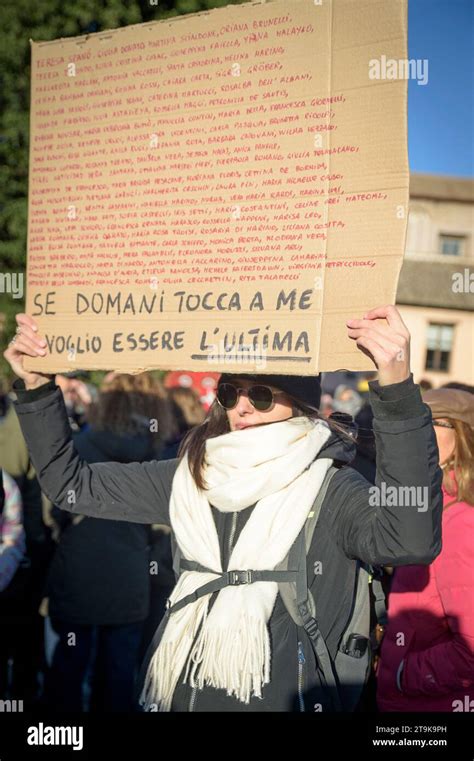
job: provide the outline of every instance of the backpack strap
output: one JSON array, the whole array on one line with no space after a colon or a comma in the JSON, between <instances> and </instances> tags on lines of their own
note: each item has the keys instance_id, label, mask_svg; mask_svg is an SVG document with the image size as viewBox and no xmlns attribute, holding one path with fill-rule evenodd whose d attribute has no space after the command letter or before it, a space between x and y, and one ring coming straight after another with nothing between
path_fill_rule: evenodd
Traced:
<instances>
[{"instance_id":1,"label":"backpack strap","mask_svg":"<svg viewBox=\"0 0 474 761\"><path fill-rule=\"evenodd\" d=\"M311 642L321 674L322 680L332 700L333 706L336 711L342 710L336 679L329 651L320 630L317 618L315 601L309 591L307 572L307 554L310 547L321 509L330 481L338 469L332 465L328 470L304 527L300 533L289 555L289 562L299 554L298 571L296 585L296 607L300 618L295 622L303 626ZM283 591L282 598L287 607L288 593ZM284 587L280 587L281 594ZM294 607L294 597L292 603Z\"/></svg>"},{"instance_id":2,"label":"backpack strap","mask_svg":"<svg viewBox=\"0 0 474 761\"><path fill-rule=\"evenodd\" d=\"M190 594L181 599L173 605L168 606L168 611L170 615L205 595L220 591L223 587L245 584L250 584L263 581L271 581L279 583L293 580L297 574L287 571L267 571L245 570L234 570L221 573L217 578L200 587ZM184 564L191 564L190 561L181 560L181 566L183 570L195 570L200 572L217 573L214 571L198 565L198 568L184 568Z\"/></svg>"},{"instance_id":3,"label":"backpack strap","mask_svg":"<svg viewBox=\"0 0 474 761\"><path fill-rule=\"evenodd\" d=\"M297 605L308 602L313 617L316 612L312 596L308 597L306 562L306 557L310 547L323 502L330 482L335 473L338 469L332 465L328 470L304 526L292 546L286 558L278 565L276 569L290 570L298 574L305 574L301 577L299 585L285 583L279 586L279 593L286 607L292 618L297 625L302 625L301 618ZM306 583L306 592L303 590Z\"/></svg>"},{"instance_id":4,"label":"backpack strap","mask_svg":"<svg viewBox=\"0 0 474 761\"><path fill-rule=\"evenodd\" d=\"M375 568L371 568L372 573L371 578L371 582L374 601L374 606L377 623L384 627L387 623L387 616L386 599L381 580L382 574L383 572L379 569Z\"/></svg>"},{"instance_id":5,"label":"backpack strap","mask_svg":"<svg viewBox=\"0 0 474 761\"><path fill-rule=\"evenodd\" d=\"M309 515L305 525L305 535L306 553L308 553L311 545L313 536L320 513L324 499L326 495L329 484L335 474L340 469L335 466L331 465L326 473L325 477Z\"/></svg>"},{"instance_id":6,"label":"backpack strap","mask_svg":"<svg viewBox=\"0 0 474 761\"><path fill-rule=\"evenodd\" d=\"M171 532L171 545L173 564L173 573L174 571L176 581L178 581L180 573L180 565L182 557L182 554L178 544L174 536L173 532Z\"/></svg>"}]
</instances>

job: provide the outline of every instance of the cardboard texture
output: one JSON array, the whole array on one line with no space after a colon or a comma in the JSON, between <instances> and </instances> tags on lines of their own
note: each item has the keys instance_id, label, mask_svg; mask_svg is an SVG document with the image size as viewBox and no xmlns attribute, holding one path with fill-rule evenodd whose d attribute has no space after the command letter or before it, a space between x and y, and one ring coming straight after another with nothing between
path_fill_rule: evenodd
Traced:
<instances>
[{"instance_id":1,"label":"cardboard texture","mask_svg":"<svg viewBox=\"0 0 474 761\"><path fill-rule=\"evenodd\" d=\"M406 59L406 0L320 0L275 0L241 5L49 43L32 43L30 180L28 231L27 312L35 318L48 343L47 357L24 360L28 370L56 372L82 368L136 372L154 368L314 375L317 371L374 369L372 363L347 336L346 319L363 315L369 308L394 302L405 242L409 179L406 128L407 80L369 78L369 61L383 57Z\"/></svg>"}]
</instances>

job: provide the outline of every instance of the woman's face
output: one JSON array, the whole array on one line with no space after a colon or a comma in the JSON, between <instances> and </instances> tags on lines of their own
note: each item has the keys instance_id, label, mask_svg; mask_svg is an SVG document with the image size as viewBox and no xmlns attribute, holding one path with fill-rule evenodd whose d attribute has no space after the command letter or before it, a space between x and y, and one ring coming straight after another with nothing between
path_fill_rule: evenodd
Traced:
<instances>
[{"instance_id":1,"label":"woman's face","mask_svg":"<svg viewBox=\"0 0 474 761\"><path fill-rule=\"evenodd\" d=\"M447 461L454 452L455 446L455 433L454 429L434 425L439 451L439 464L442 465ZM449 423L450 421L444 418L440 418L439 422ZM438 422L437 418L434 423Z\"/></svg>"},{"instance_id":2,"label":"woman's face","mask_svg":"<svg viewBox=\"0 0 474 761\"><path fill-rule=\"evenodd\" d=\"M259 411L250 403L246 390L240 392L237 405L231 410L226 411L231 431L240 430L248 427L285 420L293 416L293 405L291 400L287 395L279 394L275 397L273 406L267 411ZM233 382L236 387L246 389L253 385L268 385L262 381L254 381L236 378ZM275 392L280 391L275 386L268 386Z\"/></svg>"}]
</instances>

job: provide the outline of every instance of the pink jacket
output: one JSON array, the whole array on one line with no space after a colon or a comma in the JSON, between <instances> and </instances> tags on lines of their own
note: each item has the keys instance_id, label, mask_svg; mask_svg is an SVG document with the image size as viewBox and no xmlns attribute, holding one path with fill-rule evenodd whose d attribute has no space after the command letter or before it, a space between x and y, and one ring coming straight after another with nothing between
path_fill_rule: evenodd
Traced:
<instances>
[{"instance_id":1,"label":"pink jacket","mask_svg":"<svg viewBox=\"0 0 474 761\"><path fill-rule=\"evenodd\" d=\"M430 566L414 565L395 569L389 598L388 621L382 646L378 672L377 703L381 711L432 712L474 711L474 507L464 502L456 502L444 511L442 527L443 549ZM402 659L405 660L400 679L401 692L397 685L397 674ZM454 499L443 489L444 506Z\"/></svg>"}]
</instances>

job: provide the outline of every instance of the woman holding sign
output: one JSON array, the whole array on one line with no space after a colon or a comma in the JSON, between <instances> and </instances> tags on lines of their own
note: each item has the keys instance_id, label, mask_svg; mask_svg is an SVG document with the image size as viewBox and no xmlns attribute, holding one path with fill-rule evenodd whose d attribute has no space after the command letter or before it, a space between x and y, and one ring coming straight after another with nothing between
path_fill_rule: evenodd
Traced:
<instances>
[{"instance_id":1,"label":"woman holding sign","mask_svg":"<svg viewBox=\"0 0 474 761\"><path fill-rule=\"evenodd\" d=\"M23 356L43 356L46 352L33 318L25 314L17 315L18 331L4 355L15 372L16 410L43 490L56 505L70 512L115 520L168 524L172 530L177 583L170 597L168 611L147 653L139 682L140 704L149 711L349 711L355 709L369 669L367 565L429 564L441 550L440 528L442 508L441 477L430 411L422 400L409 369L409 334L395 306L372 309L364 318L347 321L348 335L376 364L379 380L369 383L377 450L377 486L373 486L348 465L356 452L352 438L319 416L320 386L316 377L227 374L221 376L216 399L204 423L196 427L185 440L178 459L163 462L87 464L80 459L72 443L62 396L52 377L23 369ZM414 486L414 504L401 503L396 494Z\"/></svg>"}]
</instances>

